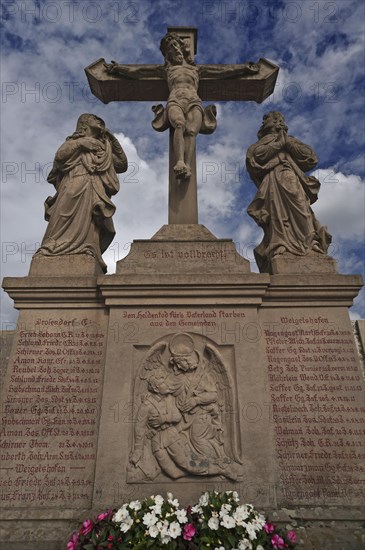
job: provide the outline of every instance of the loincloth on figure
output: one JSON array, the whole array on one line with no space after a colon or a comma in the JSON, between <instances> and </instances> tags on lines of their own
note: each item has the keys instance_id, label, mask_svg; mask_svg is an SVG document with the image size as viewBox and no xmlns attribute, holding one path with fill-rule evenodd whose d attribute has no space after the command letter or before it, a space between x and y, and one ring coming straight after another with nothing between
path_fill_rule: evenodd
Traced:
<instances>
[{"instance_id":1,"label":"loincloth on figure","mask_svg":"<svg viewBox=\"0 0 365 550\"><path fill-rule=\"evenodd\" d=\"M157 131L162 132L171 127L168 112L171 107L178 107L182 112L185 118L188 112L194 108L199 108L202 114L202 124L199 133L204 134L210 134L214 132L217 126L216 115L216 109L215 105L209 105L204 109L200 98L187 99L189 98L180 98L178 99L169 99L165 108L162 104L156 105L152 107L155 117L152 123L152 127Z\"/></svg>"},{"instance_id":2,"label":"loincloth on figure","mask_svg":"<svg viewBox=\"0 0 365 550\"><path fill-rule=\"evenodd\" d=\"M185 116L194 108L198 108L202 114L202 117L204 117L204 111L201 100L198 98L172 98L167 101L166 108L167 116L169 111L172 107L176 107L180 108Z\"/></svg>"}]
</instances>

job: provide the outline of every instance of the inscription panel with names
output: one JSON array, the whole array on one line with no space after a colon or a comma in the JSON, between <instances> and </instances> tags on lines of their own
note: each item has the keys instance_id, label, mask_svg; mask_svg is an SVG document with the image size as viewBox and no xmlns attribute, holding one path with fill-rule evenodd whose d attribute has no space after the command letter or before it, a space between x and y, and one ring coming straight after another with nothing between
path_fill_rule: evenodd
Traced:
<instances>
[{"instance_id":1,"label":"inscription panel with names","mask_svg":"<svg viewBox=\"0 0 365 550\"><path fill-rule=\"evenodd\" d=\"M36 315L23 312L20 317L3 392L1 416L1 440L0 447L1 463L0 498L2 506L58 507L62 506L78 508L90 505L94 488L94 474L104 365L106 332L106 319L103 312L41 312Z\"/></svg>"},{"instance_id":2,"label":"inscription panel with names","mask_svg":"<svg viewBox=\"0 0 365 550\"><path fill-rule=\"evenodd\" d=\"M364 383L354 342L350 323L337 315L312 313L294 314L288 310L277 313L263 324L268 365L268 383L271 400L271 408L278 466L278 478L279 498L286 503L315 505L326 504L356 505L363 501L365 489L364 475L365 471L365 422Z\"/></svg>"}]
</instances>

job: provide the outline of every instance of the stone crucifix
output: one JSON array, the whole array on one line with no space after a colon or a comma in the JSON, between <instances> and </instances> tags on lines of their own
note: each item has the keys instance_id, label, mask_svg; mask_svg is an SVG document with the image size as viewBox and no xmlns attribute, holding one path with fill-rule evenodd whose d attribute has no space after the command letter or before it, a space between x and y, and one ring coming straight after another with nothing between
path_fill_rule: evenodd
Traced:
<instances>
[{"instance_id":1,"label":"stone crucifix","mask_svg":"<svg viewBox=\"0 0 365 550\"><path fill-rule=\"evenodd\" d=\"M265 59L261 59L257 64L251 62L233 65L195 65L194 58L197 42L197 29L182 27L169 27L167 33L161 41L160 49L165 59L164 65L127 65L114 62L107 64L103 58L85 68L91 90L95 96L105 103L112 101L143 101L168 100L165 108L160 104L153 107L155 118L152 123L155 130L163 131L170 127L169 174L169 224L198 224L198 214L196 162L196 137L198 133L212 134L216 127L216 110L214 105L203 108L202 101L221 101L232 100L261 102L273 92L279 68Z\"/></svg>"}]
</instances>

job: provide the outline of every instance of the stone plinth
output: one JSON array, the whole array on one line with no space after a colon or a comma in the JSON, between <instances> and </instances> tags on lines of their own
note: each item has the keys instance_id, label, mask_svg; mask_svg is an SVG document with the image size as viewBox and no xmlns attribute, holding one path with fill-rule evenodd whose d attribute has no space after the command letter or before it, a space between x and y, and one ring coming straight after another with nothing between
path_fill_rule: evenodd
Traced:
<instances>
[{"instance_id":1,"label":"stone plinth","mask_svg":"<svg viewBox=\"0 0 365 550\"><path fill-rule=\"evenodd\" d=\"M337 273L337 262L329 256L315 251L312 252L304 256L300 256L288 253L287 252L281 255L276 256L271 260L269 268L270 273L275 274L302 274L325 273Z\"/></svg>"},{"instance_id":2,"label":"stone plinth","mask_svg":"<svg viewBox=\"0 0 365 550\"><path fill-rule=\"evenodd\" d=\"M95 258L88 254L59 256L48 256L41 254L33 256L31 264L29 274L32 277L43 277L47 276L52 277L72 277L89 276L93 277L103 274L103 271L99 263Z\"/></svg>"},{"instance_id":3,"label":"stone plinth","mask_svg":"<svg viewBox=\"0 0 365 550\"><path fill-rule=\"evenodd\" d=\"M231 239L217 239L204 225L184 224L172 224L163 226L150 240L137 240L132 243L130 252L127 257L117 263L117 274L129 275L144 274L164 275L173 274L178 275L182 274L186 275L199 274L203 276L213 274L219 277L220 275L250 273L249 262L237 253L235 246Z\"/></svg>"}]
</instances>

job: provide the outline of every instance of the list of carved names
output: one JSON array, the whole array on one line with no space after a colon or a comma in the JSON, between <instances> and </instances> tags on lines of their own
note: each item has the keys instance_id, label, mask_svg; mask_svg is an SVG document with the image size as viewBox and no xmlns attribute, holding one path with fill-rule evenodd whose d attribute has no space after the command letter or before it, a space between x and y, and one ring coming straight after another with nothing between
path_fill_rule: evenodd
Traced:
<instances>
[{"instance_id":1,"label":"list of carved names","mask_svg":"<svg viewBox=\"0 0 365 550\"><path fill-rule=\"evenodd\" d=\"M97 434L105 349L105 331L91 316L77 314L71 319L66 316L52 317L44 315L37 319L31 328L19 328L16 337L16 348L6 384L2 406L1 439L0 448L1 462L0 497L2 506L57 506L80 507L90 504L93 492L93 476L96 456Z\"/></svg>"},{"instance_id":2,"label":"list of carved names","mask_svg":"<svg viewBox=\"0 0 365 550\"><path fill-rule=\"evenodd\" d=\"M319 316L304 315L298 316L282 315L276 323L266 324L265 333L269 383L277 458L279 467L279 487L285 501L312 504L327 502L351 503L363 500L365 489L365 448L364 383L355 350L351 328L338 326L335 320Z\"/></svg>"}]
</instances>

